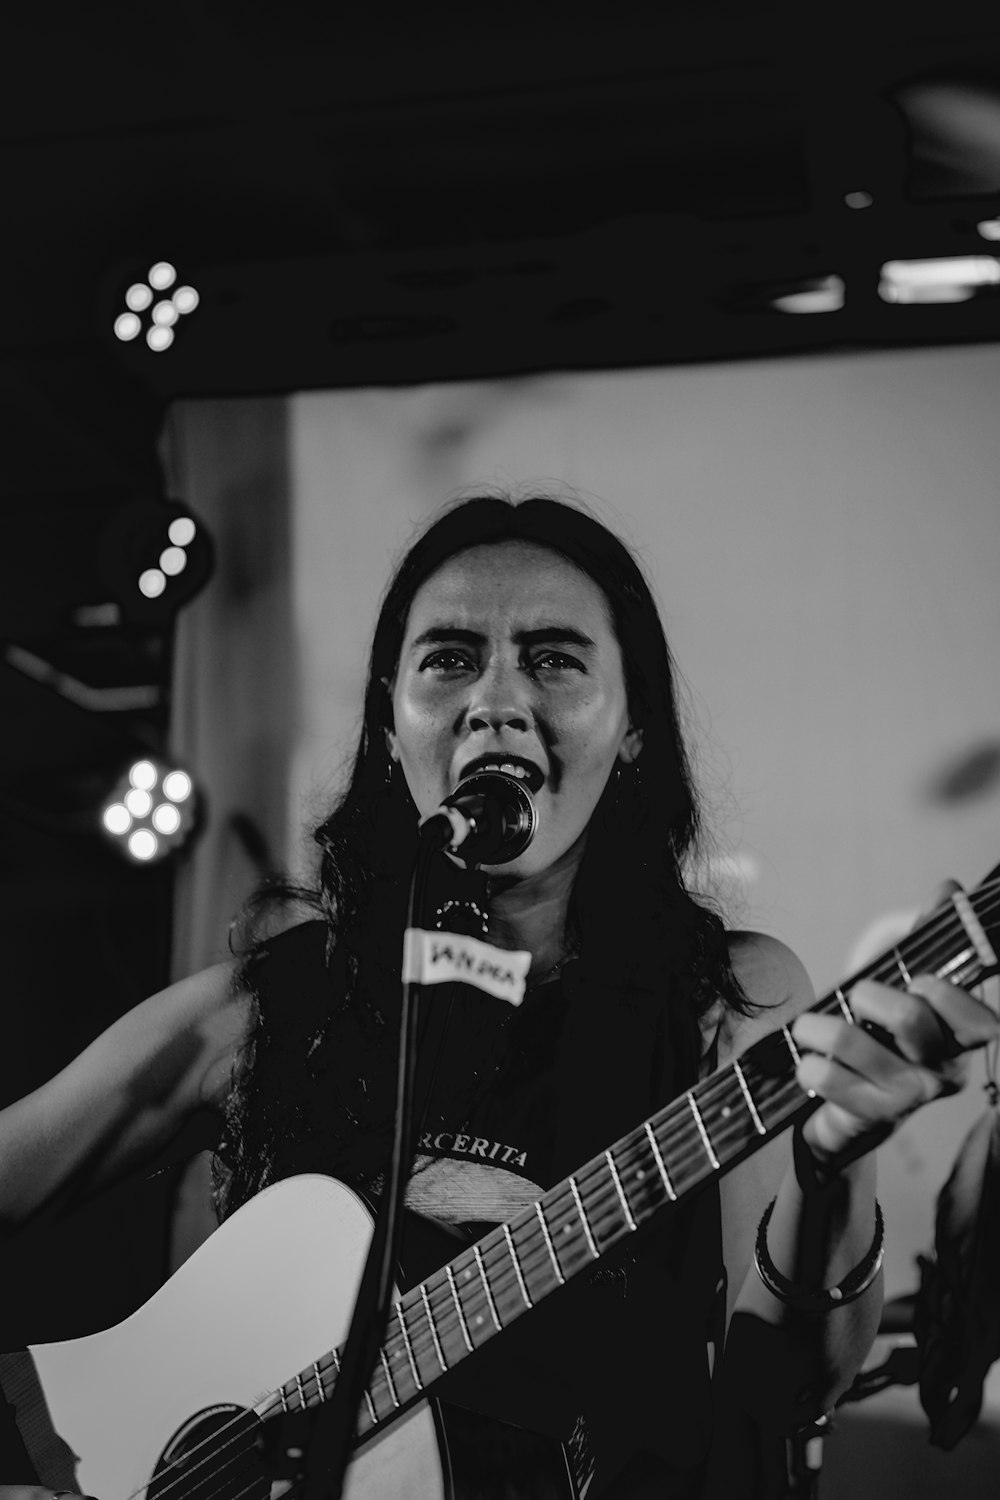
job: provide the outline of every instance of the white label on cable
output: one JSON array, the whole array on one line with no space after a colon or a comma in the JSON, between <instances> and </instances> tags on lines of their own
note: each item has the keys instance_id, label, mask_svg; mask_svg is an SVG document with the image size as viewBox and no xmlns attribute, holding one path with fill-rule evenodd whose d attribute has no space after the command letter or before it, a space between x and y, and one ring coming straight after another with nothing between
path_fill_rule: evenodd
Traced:
<instances>
[{"instance_id":1,"label":"white label on cable","mask_svg":"<svg viewBox=\"0 0 1000 1500\"><path fill-rule=\"evenodd\" d=\"M524 995L526 978L531 959L531 952L500 949L471 937L444 932L407 929L404 934L403 977L404 981L428 984L461 980L515 1006L520 1005Z\"/></svg>"}]
</instances>

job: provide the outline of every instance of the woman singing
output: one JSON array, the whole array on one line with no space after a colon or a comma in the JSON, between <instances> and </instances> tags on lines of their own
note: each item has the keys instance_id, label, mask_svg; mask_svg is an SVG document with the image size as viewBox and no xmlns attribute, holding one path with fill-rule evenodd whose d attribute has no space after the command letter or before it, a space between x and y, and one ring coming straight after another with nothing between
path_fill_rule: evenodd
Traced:
<instances>
[{"instance_id":1,"label":"woman singing","mask_svg":"<svg viewBox=\"0 0 1000 1500\"><path fill-rule=\"evenodd\" d=\"M492 768L523 781L538 811L537 835L513 861L477 870L442 852L431 871L433 926L531 956L523 1002L516 1006L462 984L447 985L426 1010L417 1068L418 1146L406 1196L414 1223L441 1232L440 1262L524 1209L563 1178L768 1033L788 1024L800 1055L796 1080L819 1101L797 1133L784 1132L677 1207L449 1374L434 1393L466 1414L497 1418L497 1441L476 1437L480 1471L464 1493L529 1498L553 1493L538 1442L566 1448L590 1499L777 1494L784 1437L831 1407L859 1370L879 1324L881 1228L873 1151L913 1110L960 1084L963 1053L995 1035L993 1015L967 993L921 974L906 991L861 982L848 997L856 1021L807 1012L813 998L803 966L780 941L733 929L686 882L700 818L678 720L671 660L652 595L629 549L586 512L550 499L473 498L446 511L413 544L390 583L375 629L359 742L346 792L315 834L321 855L315 889L280 888L256 904L238 957L168 988L121 1018L56 1078L0 1115L0 1213L8 1230L153 1160L206 1103L217 1116L217 1207L224 1218L269 1184L302 1172L330 1173L375 1201L390 1148L403 926L420 825L469 774Z\"/></svg>"}]
</instances>

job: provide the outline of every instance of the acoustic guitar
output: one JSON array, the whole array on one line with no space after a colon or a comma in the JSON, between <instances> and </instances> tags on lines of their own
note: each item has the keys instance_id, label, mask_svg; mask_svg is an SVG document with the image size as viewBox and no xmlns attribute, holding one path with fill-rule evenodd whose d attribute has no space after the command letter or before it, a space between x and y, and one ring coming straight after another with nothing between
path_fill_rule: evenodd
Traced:
<instances>
[{"instance_id":1,"label":"acoustic guitar","mask_svg":"<svg viewBox=\"0 0 1000 1500\"><path fill-rule=\"evenodd\" d=\"M368 1208L356 1194L331 1178L306 1174L263 1190L226 1221L140 1310L113 1329L0 1357L0 1379L42 1483L114 1500L266 1500L270 1480L260 1469L257 1446L260 1424L279 1414L317 1407L330 1398L372 1227ZM488 1450L470 1418L433 1394L444 1377L675 1203L737 1163L813 1107L793 1076L799 1053L787 1025L758 1042L542 1195L533 1206L465 1248L394 1301L385 1338L358 1413L356 1445L345 1488L346 1500L455 1500L485 1495L483 1452L503 1452L503 1436ZM997 970L1000 886L996 871L972 893L958 893L915 931L813 1007L853 1019L844 992L865 976L903 989L915 973L930 972L967 986ZM529 1496L584 1497L589 1479L585 1455L570 1449L536 1460ZM519 1493L500 1475L496 1496Z\"/></svg>"}]
</instances>

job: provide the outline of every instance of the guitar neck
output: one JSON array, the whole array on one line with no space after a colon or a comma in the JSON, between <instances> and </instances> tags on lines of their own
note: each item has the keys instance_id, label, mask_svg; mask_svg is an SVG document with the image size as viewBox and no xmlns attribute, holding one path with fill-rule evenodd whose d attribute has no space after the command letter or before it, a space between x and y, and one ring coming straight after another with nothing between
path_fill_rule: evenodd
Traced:
<instances>
[{"instance_id":1,"label":"guitar neck","mask_svg":"<svg viewBox=\"0 0 1000 1500\"><path fill-rule=\"evenodd\" d=\"M815 1106L793 1076L799 1055L789 1028L785 1025L691 1089L543 1195L533 1207L490 1233L392 1304L387 1333L358 1415L359 1441L380 1430L426 1393L442 1376L557 1289L590 1268L653 1219L667 1205L685 1198L712 1177L719 1176ZM964 985L976 983L998 964L992 945L1000 925L1000 882L992 877L968 896L961 892L917 930L817 1003L812 1010L853 1020L845 992L864 977L903 989L917 973L932 973ZM329 1396L336 1381L340 1361L335 1350L291 1380L256 1408L262 1417L318 1404Z\"/></svg>"}]
</instances>

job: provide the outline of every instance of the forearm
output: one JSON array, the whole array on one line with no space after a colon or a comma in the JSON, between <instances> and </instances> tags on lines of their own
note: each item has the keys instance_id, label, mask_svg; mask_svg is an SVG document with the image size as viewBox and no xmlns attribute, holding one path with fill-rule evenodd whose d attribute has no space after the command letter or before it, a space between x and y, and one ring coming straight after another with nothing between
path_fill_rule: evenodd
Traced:
<instances>
[{"instance_id":1,"label":"forearm","mask_svg":"<svg viewBox=\"0 0 1000 1500\"><path fill-rule=\"evenodd\" d=\"M793 1430L829 1408L850 1384L867 1354L877 1331L882 1301L881 1274L860 1296L821 1313L803 1310L768 1291L752 1263L738 1297L726 1348L727 1377L735 1382L740 1403L783 1430ZM821 1193L804 1192L791 1161L782 1179L767 1228L766 1243L772 1264L783 1277L805 1291L824 1291L837 1286L866 1258L875 1236L875 1160L869 1156L843 1169Z\"/></svg>"}]
</instances>

